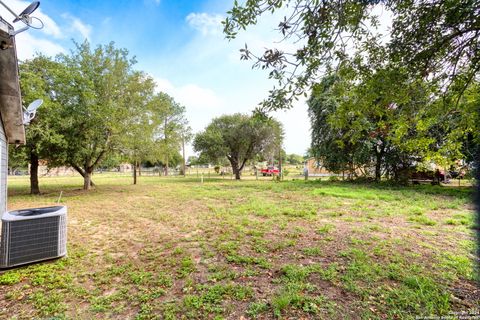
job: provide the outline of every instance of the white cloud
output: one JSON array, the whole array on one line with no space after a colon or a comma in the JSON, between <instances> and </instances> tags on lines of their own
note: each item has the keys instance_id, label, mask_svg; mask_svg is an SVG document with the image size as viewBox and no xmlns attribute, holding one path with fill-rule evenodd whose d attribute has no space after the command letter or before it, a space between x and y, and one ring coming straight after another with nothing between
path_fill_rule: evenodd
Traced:
<instances>
[{"instance_id":1,"label":"white cloud","mask_svg":"<svg viewBox=\"0 0 480 320\"><path fill-rule=\"evenodd\" d=\"M19 33L15 38L16 42L16 46L18 59L23 60L31 58L37 53L41 53L47 56L54 56L59 53L65 53L66 51L62 46L52 41L45 39L40 39L35 37L29 32Z\"/></svg>"},{"instance_id":2,"label":"white cloud","mask_svg":"<svg viewBox=\"0 0 480 320\"><path fill-rule=\"evenodd\" d=\"M44 29L41 29L44 34L52 36L56 38L61 38L64 36L63 35L60 28L55 21L48 16L39 11L39 13L35 12L34 16L38 18L42 21L44 25ZM35 24L35 21L32 23Z\"/></svg>"},{"instance_id":3,"label":"white cloud","mask_svg":"<svg viewBox=\"0 0 480 320\"><path fill-rule=\"evenodd\" d=\"M311 129L307 109L306 99L302 97L294 104L293 108L286 110L281 110L271 113L274 117L283 124L285 135L283 145L287 153L296 153L302 155L306 153L307 149L310 145L311 137Z\"/></svg>"},{"instance_id":4,"label":"white cloud","mask_svg":"<svg viewBox=\"0 0 480 320\"><path fill-rule=\"evenodd\" d=\"M82 41L86 39L90 41L90 36L92 29L91 25L86 24L79 19L80 18L75 17L68 13L64 13L63 15L62 13L62 19L63 18L69 22L69 26L67 28L68 33L74 34L80 34L82 37Z\"/></svg>"},{"instance_id":5,"label":"white cloud","mask_svg":"<svg viewBox=\"0 0 480 320\"><path fill-rule=\"evenodd\" d=\"M72 25L72 27L76 30L80 32L84 39L90 39L91 27L92 26L84 24L80 19L76 18L74 18Z\"/></svg>"},{"instance_id":6,"label":"white cloud","mask_svg":"<svg viewBox=\"0 0 480 320\"><path fill-rule=\"evenodd\" d=\"M190 13L186 18L187 23L193 28L201 32L203 36L210 35L214 35L221 34L222 30L222 26L221 22L224 18L223 16L218 14L198 13Z\"/></svg>"},{"instance_id":7,"label":"white cloud","mask_svg":"<svg viewBox=\"0 0 480 320\"><path fill-rule=\"evenodd\" d=\"M210 122L213 117L226 113L224 109L222 108L225 104L224 100L220 97L211 89L202 87L195 84L188 84L177 86L173 85L169 80L162 78L156 78L155 80L157 84L157 91L165 92L174 98L175 100L186 108L186 117L189 121L189 124L194 132L200 132Z\"/></svg>"},{"instance_id":8,"label":"white cloud","mask_svg":"<svg viewBox=\"0 0 480 320\"><path fill-rule=\"evenodd\" d=\"M180 86L175 86L169 80L162 78L155 79L157 86L157 90L164 92L170 95L178 102L186 107L186 116L189 121L194 133L201 131L210 123L213 118L226 114L232 114L237 112L246 113L250 113L255 106L255 101L259 101L263 96L264 89L253 90L249 92L238 92L234 95L227 94L229 100L218 95L214 90L202 87L195 84L188 84ZM284 127L286 135L285 136L284 145L288 153L294 152L300 154L304 154L310 143L310 125L305 98L301 98L292 109L277 111L271 114L282 123ZM192 146L187 146L187 154L192 156L193 152Z\"/></svg>"},{"instance_id":9,"label":"white cloud","mask_svg":"<svg viewBox=\"0 0 480 320\"><path fill-rule=\"evenodd\" d=\"M223 103L213 90L201 87L195 84L188 84L176 87L167 79L156 79L157 86L157 90L167 93L173 97L178 102L190 109L201 110L210 110L219 108Z\"/></svg>"},{"instance_id":10,"label":"white cloud","mask_svg":"<svg viewBox=\"0 0 480 320\"><path fill-rule=\"evenodd\" d=\"M181 61L187 61L192 64L191 69L195 71L187 76L198 83L194 78L205 79L200 81L221 94L223 99L226 103L220 106L218 110L206 111L204 127L216 116L238 112L249 113L267 96L269 91L276 83L267 79L268 73L263 70L251 70L252 61L241 61L239 51L245 44L256 54L262 54L266 48L276 48L285 52L295 52L304 42L282 41L281 33L276 30L279 21L283 20L283 15L288 15L288 8L280 10L273 15L266 13L258 23L239 33L236 39L229 41L225 40L222 30L221 20L225 18L219 15L204 13L190 13L185 20L189 25L199 31L197 35L183 51L183 55L175 57ZM305 100L301 98L292 109L272 113L285 127L285 138L284 145L287 151L303 154L310 144L310 125ZM198 66L202 66L202 72Z\"/></svg>"},{"instance_id":11,"label":"white cloud","mask_svg":"<svg viewBox=\"0 0 480 320\"><path fill-rule=\"evenodd\" d=\"M159 52L139 52L139 67L155 77L158 89L171 95L177 101L186 107L186 116L194 132L202 131L213 119L224 114L249 113L267 96L268 91L277 83L268 79L268 72L264 70L251 70L252 61L240 61L239 49L246 43L257 54L262 53L265 47L277 47L285 51L294 51L301 43L278 42L282 35L275 29L285 12L279 12L275 15L267 14L259 20L258 24L239 33L237 39L228 42L222 33L221 21L225 18L215 12L222 12L217 5L211 8L204 7L205 11L190 13L184 17L184 26L193 31L172 50L166 50ZM281 121L285 128L285 147L288 153L304 153L310 144L310 125L304 101L291 110L277 112L272 115Z\"/></svg>"}]
</instances>

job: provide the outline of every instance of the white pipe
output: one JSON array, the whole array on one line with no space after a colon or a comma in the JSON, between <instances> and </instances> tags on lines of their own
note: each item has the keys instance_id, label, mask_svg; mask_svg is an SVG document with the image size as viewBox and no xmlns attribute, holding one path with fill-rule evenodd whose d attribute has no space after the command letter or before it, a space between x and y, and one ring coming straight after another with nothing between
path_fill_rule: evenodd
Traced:
<instances>
[{"instance_id":1,"label":"white pipe","mask_svg":"<svg viewBox=\"0 0 480 320\"><path fill-rule=\"evenodd\" d=\"M1 1L0 0L0 4L8 10L11 14L15 16L16 19L21 20L23 19L19 16L12 10L6 5Z\"/></svg>"}]
</instances>

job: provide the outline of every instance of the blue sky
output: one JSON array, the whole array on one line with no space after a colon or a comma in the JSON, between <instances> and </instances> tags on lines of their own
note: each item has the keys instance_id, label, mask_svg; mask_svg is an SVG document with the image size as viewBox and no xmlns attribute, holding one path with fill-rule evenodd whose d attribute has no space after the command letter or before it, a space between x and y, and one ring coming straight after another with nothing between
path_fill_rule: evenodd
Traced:
<instances>
[{"instance_id":1,"label":"blue sky","mask_svg":"<svg viewBox=\"0 0 480 320\"><path fill-rule=\"evenodd\" d=\"M251 112L273 86L273 82L269 81L265 72L251 69L251 62L240 61L239 49L246 43L253 49L261 50L279 39L279 35L273 29L278 23L275 17L265 17L260 24L240 34L236 40L230 42L224 39L220 22L234 1L204 0L193 1L163 0L115 1L52 1L44 0L35 15L46 24L42 30L31 30L17 35L17 52L20 59L32 57L36 51L51 55L70 50L73 40L80 42L87 38L93 45L115 42L117 47L126 48L138 61L135 67L148 73L156 80L158 90L167 92L186 107L189 121L195 133L203 129L213 117L238 112ZM284 147L288 153L304 154L310 143L309 121L304 99L292 110L277 112L272 114L284 124L285 134ZM19 13L29 2L14 0L3 1ZM1 7L0 15L11 21L11 16ZM291 48L290 44L280 43L286 49ZM192 154L191 146L187 153Z\"/></svg>"}]
</instances>

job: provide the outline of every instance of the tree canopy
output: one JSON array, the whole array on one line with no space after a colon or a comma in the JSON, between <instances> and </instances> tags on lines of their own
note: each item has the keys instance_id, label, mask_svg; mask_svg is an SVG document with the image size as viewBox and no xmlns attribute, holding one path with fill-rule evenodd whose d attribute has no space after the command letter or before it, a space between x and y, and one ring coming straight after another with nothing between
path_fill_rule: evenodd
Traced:
<instances>
[{"instance_id":1,"label":"tree canopy","mask_svg":"<svg viewBox=\"0 0 480 320\"><path fill-rule=\"evenodd\" d=\"M120 155L129 162L136 164L142 161L162 161L177 157L183 137L189 137L188 123L185 117L185 108L163 93L155 93L155 83L151 77L144 73L133 69L135 60L130 58L127 50L116 48L113 43L92 48L88 42L76 45L72 53L59 55L54 59L40 56L21 64L21 84L25 101L43 97L45 102L37 118L27 129L28 142L26 150L32 163L38 164L38 159L47 160L49 166L70 166L84 177L84 189L88 189L92 185L91 176L106 158L114 159L114 155ZM36 172L32 171L32 179L36 180ZM36 193L39 192L37 178Z\"/></svg>"},{"instance_id":2,"label":"tree canopy","mask_svg":"<svg viewBox=\"0 0 480 320\"><path fill-rule=\"evenodd\" d=\"M479 143L478 126L479 102L477 93L480 67L479 37L480 33L480 8L475 0L449 1L438 0L320 1L295 0L277 1L254 0L235 4L224 22L224 32L229 39L235 38L240 31L254 24L265 14L275 14L279 17L277 29L282 42L295 43L295 51L286 52L274 47L265 49L264 53L252 52L247 44L241 51L241 59L254 61L252 66L270 71L269 77L279 82L260 106L262 112L290 107L299 95L311 93L308 103L312 126L312 151L330 170L357 173L359 166L368 171L371 166L377 181L383 174L396 176L400 169L415 163L430 161L446 166L459 159L467 159ZM378 30L381 24L377 13L379 8L391 15L391 29L388 35L381 35Z\"/></svg>"},{"instance_id":3,"label":"tree canopy","mask_svg":"<svg viewBox=\"0 0 480 320\"><path fill-rule=\"evenodd\" d=\"M155 128L153 137L155 142L156 159L165 165L165 174L168 174L169 163L178 158L178 150L180 150L184 141L188 142L191 138L191 130L185 117L185 107L176 102L172 97L164 93L158 93L151 102L153 114L156 116L152 123L153 123Z\"/></svg>"},{"instance_id":4,"label":"tree canopy","mask_svg":"<svg viewBox=\"0 0 480 320\"><path fill-rule=\"evenodd\" d=\"M274 47L265 49L263 53L252 52L247 45L241 51L241 59L252 60L255 67L270 70L269 77L278 81L278 86L271 91L268 97L262 104L263 110L272 110L289 107L298 95L305 94L327 73L357 53L362 52L372 46L385 43L386 52L381 60L389 60L401 66L406 65L413 74L430 79L435 78L445 86L455 83L465 89L472 80L477 77L480 66L479 36L480 32L480 8L475 0L450 1L438 0L430 1L426 0L414 1L409 0L335 1L317 1L297 0L275 1L254 0L245 2L235 2L224 22L224 32L229 39L235 38L240 31L256 23L262 15L282 12L277 29L282 40L277 43L288 41L293 42L299 47L293 52L286 52ZM381 24L375 10L377 6L392 13L392 28L390 41L373 30Z\"/></svg>"},{"instance_id":5,"label":"tree canopy","mask_svg":"<svg viewBox=\"0 0 480 320\"><path fill-rule=\"evenodd\" d=\"M452 91L446 95L442 93L441 84L420 78L413 77L407 68L397 68L389 63L373 63L368 59L357 58L351 62L345 62L333 73L314 85L308 103L310 116L312 123L312 153L320 159L326 168L334 172L346 171L353 175L361 172L365 175L374 175L376 180L380 180L383 175L399 180L399 173L416 164L433 161L437 164L447 168L457 160L466 158L465 142L465 136L469 134L470 142L478 141L478 125L475 121L479 114L472 109L472 101L468 106L466 96L457 101L457 96L462 93ZM467 91L471 100L479 101L477 96L473 99L472 92L477 85L474 81Z\"/></svg>"},{"instance_id":6,"label":"tree canopy","mask_svg":"<svg viewBox=\"0 0 480 320\"><path fill-rule=\"evenodd\" d=\"M194 150L200 153L200 158L204 157L215 163L220 159L226 157L230 163L236 179L240 179L241 173L245 166L247 161L260 154L272 154L281 147L283 132L281 125L277 120L257 117L237 113L232 115L226 115L213 119L206 129L196 135L193 142Z\"/></svg>"},{"instance_id":7,"label":"tree canopy","mask_svg":"<svg viewBox=\"0 0 480 320\"><path fill-rule=\"evenodd\" d=\"M33 59L20 64L20 81L23 101L24 105L28 105L33 101L37 99L42 99L43 103L36 116L30 123L26 131L26 143L24 147L12 148L11 159L22 159L30 163L30 169L32 173L30 177L31 194L39 194L38 176L37 172L40 159L50 157L58 151L60 146L64 144L64 138L55 128L59 120L52 111L60 107L55 98L55 92L53 84L58 74L63 72L62 66L48 58L44 56L38 56Z\"/></svg>"},{"instance_id":8,"label":"tree canopy","mask_svg":"<svg viewBox=\"0 0 480 320\"><path fill-rule=\"evenodd\" d=\"M127 50L114 48L113 43L92 49L88 43L76 44L75 50L69 55L61 55L57 58L60 63L65 66L63 73L59 75L55 89L57 101L63 106L57 109L59 119L63 119L57 124L57 130L65 139L62 149L64 156L63 162L72 167L84 177L84 188L88 189L91 184L91 175L108 153L115 149L122 134L128 129L128 120L130 104L128 95L129 91L124 89L131 85L132 67L134 60L129 59Z\"/></svg>"},{"instance_id":9,"label":"tree canopy","mask_svg":"<svg viewBox=\"0 0 480 320\"><path fill-rule=\"evenodd\" d=\"M304 163L304 157L300 155L291 153L293 154L287 154L286 160L289 164L294 165L299 165Z\"/></svg>"}]
</instances>

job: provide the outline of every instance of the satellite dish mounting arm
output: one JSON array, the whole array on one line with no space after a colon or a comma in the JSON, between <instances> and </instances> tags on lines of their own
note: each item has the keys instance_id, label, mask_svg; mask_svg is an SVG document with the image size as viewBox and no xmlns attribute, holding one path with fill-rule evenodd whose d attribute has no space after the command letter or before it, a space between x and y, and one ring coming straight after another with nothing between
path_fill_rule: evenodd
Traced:
<instances>
[{"instance_id":1,"label":"satellite dish mounting arm","mask_svg":"<svg viewBox=\"0 0 480 320\"><path fill-rule=\"evenodd\" d=\"M39 29L43 28L43 23L40 19L36 18L36 20L40 21L41 25L40 27L33 27L32 24L32 19L30 16L31 12L32 13L39 7L40 3L39 1L35 1L33 2L18 15L11 9L2 1L0 0L0 4L10 12L16 18L12 21L15 22L22 21L26 26L18 30L11 30L9 31L9 35L13 37L17 34L27 30L31 27L36 28L34 29Z\"/></svg>"}]
</instances>

